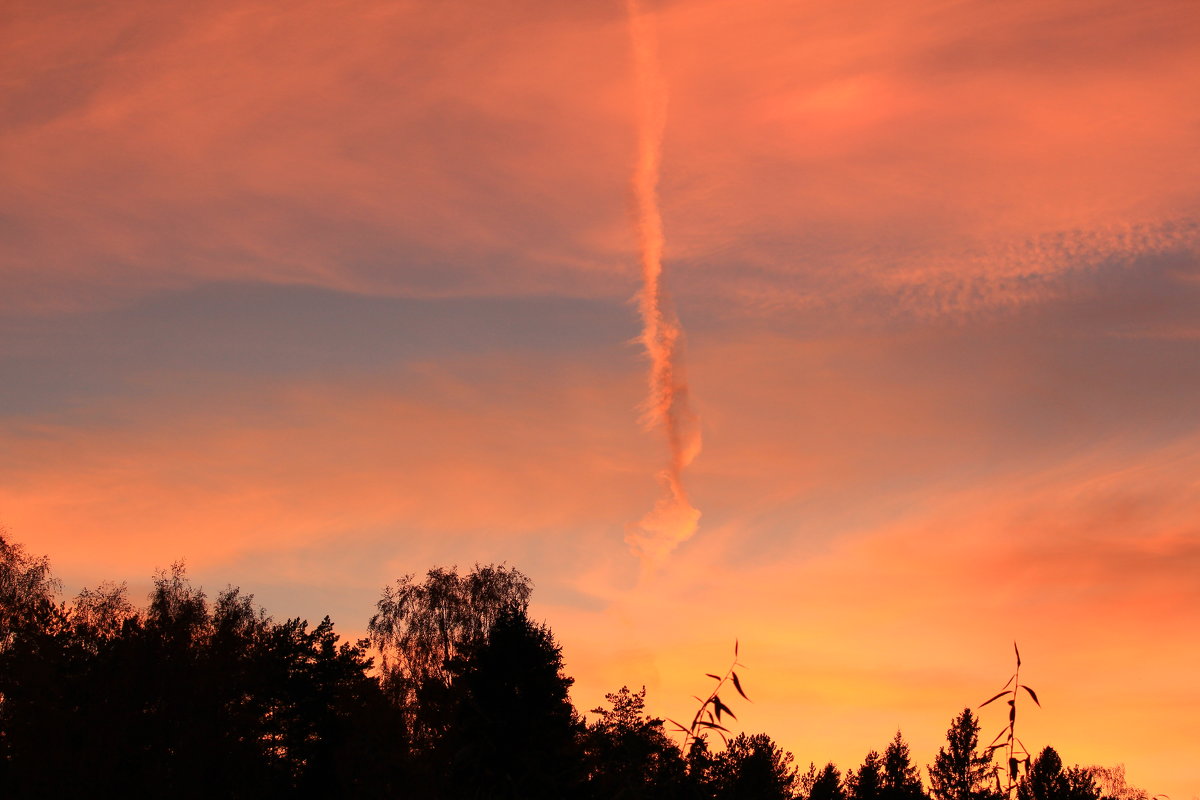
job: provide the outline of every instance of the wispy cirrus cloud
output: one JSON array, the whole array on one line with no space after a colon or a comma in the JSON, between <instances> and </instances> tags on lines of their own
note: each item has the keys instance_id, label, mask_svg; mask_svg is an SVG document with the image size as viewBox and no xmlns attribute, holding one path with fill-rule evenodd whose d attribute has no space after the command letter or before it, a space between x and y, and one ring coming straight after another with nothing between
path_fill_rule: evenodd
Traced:
<instances>
[{"instance_id":1,"label":"wispy cirrus cloud","mask_svg":"<svg viewBox=\"0 0 1200 800\"><path fill-rule=\"evenodd\" d=\"M277 609L361 620L383 581L437 564L509 559L538 580L537 601L564 642L582 708L624 683L646 682L669 714L740 635L756 702L740 715L747 728L767 730L801 757L851 764L902 726L920 760L932 757L949 716L1006 674L1010 638L1020 638L1047 703L1029 738L1061 745L1067 760L1123 761L1149 789L1187 796L1194 677L1148 651L1194 657L1195 490L1200 164L1194 156L1200 19L1188 1L807 4L689 0L654 4L670 100L659 186L665 251L707 445L687 484L706 527L680 546L658 582L641 581L621 540L623 524L653 506L658 447L635 426L644 368L636 346L638 269L628 173L636 152L635 85L622 3L300 3L282 11L259 1L202 0L185 11L143 1L88 8L53 0L5 8L0 109L0 524L79 583L138 576L183 555L206 580L237 579Z\"/></svg>"},{"instance_id":2,"label":"wispy cirrus cloud","mask_svg":"<svg viewBox=\"0 0 1200 800\"><path fill-rule=\"evenodd\" d=\"M13 14L5 127L8 308L64 309L217 279L257 280L406 295L553 293L629 297L636 285L625 171L635 152L633 87L621 10L596 3L568 13L534 2L487 14L452 4L360 4L341 14L311 4L282 13L262 5L213 0L182 16L128 3L63 30L64 11L42 4ZM670 261L682 274L680 301L763 314L828 303L869 309L879 292L899 293L918 315L992 304L1037 302L1018 277L1047 281L1079 267L1074 242L1121 256L1150 246L1195 249L1196 179L1191 153L1194 17L1178 2L1141 6L1014 3L1003 8L881 7L867 15L820 7L708 3L672 3L662 7L663 63L672 99L662 191ZM1106 54L1121 51L1120 70Z\"/></svg>"}]
</instances>

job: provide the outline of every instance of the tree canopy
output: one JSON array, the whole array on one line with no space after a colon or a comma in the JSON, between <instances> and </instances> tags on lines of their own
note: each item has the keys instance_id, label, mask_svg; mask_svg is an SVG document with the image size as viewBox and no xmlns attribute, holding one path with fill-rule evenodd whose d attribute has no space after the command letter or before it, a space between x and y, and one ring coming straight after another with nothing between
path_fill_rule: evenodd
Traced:
<instances>
[{"instance_id":1,"label":"tree canopy","mask_svg":"<svg viewBox=\"0 0 1200 800\"><path fill-rule=\"evenodd\" d=\"M466 648L482 640L502 614L512 609L523 611L527 609L532 587L528 578L517 570L503 565L476 566L470 573L460 576L455 567L430 569L422 583L416 583L412 574L404 576L385 588L369 624L370 640L381 655L381 670L386 686L406 701L412 701L417 690L429 681L436 681L447 687L451 681L448 664Z\"/></svg>"},{"instance_id":2,"label":"tree canopy","mask_svg":"<svg viewBox=\"0 0 1200 800\"><path fill-rule=\"evenodd\" d=\"M990 787L989 780L994 774L994 767L989 756L978 749L980 722L969 708L965 708L952 722L947 732L947 746L940 749L929 769L932 797L936 800L989 800L997 795Z\"/></svg>"},{"instance_id":3,"label":"tree canopy","mask_svg":"<svg viewBox=\"0 0 1200 800\"><path fill-rule=\"evenodd\" d=\"M561 647L548 626L529 618L530 580L516 569L488 564L461 576L454 568L432 568L420 584L408 575L385 589L369 625L370 639L342 642L328 616L314 626L300 618L275 619L236 586L210 595L190 580L182 563L156 574L143 606L131 601L126 584L103 583L66 600L46 558L32 557L0 531L0 794L16 797L121 796L224 797L363 797L627 800L929 800L907 745L898 731L882 753L871 749L858 767L843 774L833 762L799 775L792 755L765 734L731 734L721 750L710 749L712 728L688 732L686 751L664 731L663 720L646 713L646 689L610 692L589 723L574 710ZM928 773L934 800L995 800L993 762L978 746L979 721L968 708L955 717ZM1146 800L1149 794L1126 785L1122 768L1065 767L1055 748L1045 747L1016 787L1019 800ZM383 660L375 672L371 645Z\"/></svg>"}]
</instances>

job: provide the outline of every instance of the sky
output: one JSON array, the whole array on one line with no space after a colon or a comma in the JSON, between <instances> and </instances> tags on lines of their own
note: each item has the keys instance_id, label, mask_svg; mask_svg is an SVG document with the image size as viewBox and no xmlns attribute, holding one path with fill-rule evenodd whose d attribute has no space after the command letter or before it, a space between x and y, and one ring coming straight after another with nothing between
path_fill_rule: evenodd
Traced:
<instances>
[{"instance_id":1,"label":"sky","mask_svg":"<svg viewBox=\"0 0 1200 800\"><path fill-rule=\"evenodd\" d=\"M0 13L0 506L0 526L32 552L47 554L68 591L120 579L139 597L155 571L181 559L209 593L238 584L279 617L331 615L343 634L361 634L385 583L436 566L507 561L534 581L533 613L556 632L581 710L623 685L646 686L652 712L684 718L739 644L747 702L732 703L743 731L767 731L801 761L854 767L901 729L921 765L931 762L954 715L996 693L1012 671L1014 639L1044 707L1022 707L1017 732L1032 751L1052 743L1067 763L1126 764L1130 782L1176 800L1200 797L1200 413L1200 104L1200 10L1189 0L1014 0L1010 2L683 0L645 5L663 113L653 197L636 180L649 130L627 7L619 0L195 2L11 0ZM662 217L664 298L684 333L676 357L703 445L680 475L699 525L652 560L626 539L660 500L671 455L662 429L644 425L650 362L643 348L644 211L651 200ZM1004 725L1002 707L982 709L986 739Z\"/></svg>"}]
</instances>

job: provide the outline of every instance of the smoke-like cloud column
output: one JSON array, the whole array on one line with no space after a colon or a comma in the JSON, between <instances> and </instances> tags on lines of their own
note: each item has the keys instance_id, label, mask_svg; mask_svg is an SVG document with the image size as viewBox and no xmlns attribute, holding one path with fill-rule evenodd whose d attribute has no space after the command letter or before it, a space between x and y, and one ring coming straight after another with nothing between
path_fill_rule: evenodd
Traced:
<instances>
[{"instance_id":1,"label":"smoke-like cloud column","mask_svg":"<svg viewBox=\"0 0 1200 800\"><path fill-rule=\"evenodd\" d=\"M659 68L656 38L651 19L643 13L637 0L627 0L634 60L638 110L638 140L636 168L633 174L643 285L637 300L644 327L640 339L650 360L649 394L645 402L643 422L648 429L661 428L666 433L670 454L669 466L660 473L664 491L651 511L638 522L628 525L626 540L647 565L659 562L679 543L689 538L697 529L700 512L691 505L682 482L682 473L698 454L701 447L699 419L690 407L688 387L683 366L683 331L662 285L664 237L657 193L666 110L666 85Z\"/></svg>"}]
</instances>

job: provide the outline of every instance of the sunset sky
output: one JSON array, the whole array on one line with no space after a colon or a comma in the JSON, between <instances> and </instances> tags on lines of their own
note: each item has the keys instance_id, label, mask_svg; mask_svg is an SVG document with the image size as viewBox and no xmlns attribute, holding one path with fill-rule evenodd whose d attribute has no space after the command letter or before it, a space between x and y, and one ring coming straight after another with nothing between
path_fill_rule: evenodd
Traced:
<instances>
[{"instance_id":1,"label":"sunset sky","mask_svg":"<svg viewBox=\"0 0 1200 800\"><path fill-rule=\"evenodd\" d=\"M700 527L657 562L642 562L624 539L659 499L669 454L662 430L642 426L649 365L640 342L638 200L634 179L644 121L624 0L324 0L320 2L10 0L0 15L0 527L32 552L48 554L68 593L115 578L141 598L154 571L182 558L209 594L239 584L278 617L331 615L343 635L361 635L384 583L434 566L508 561L534 580L533 614L556 632L581 710L623 685L645 686L654 713L686 717L739 638L749 704L730 702L746 732L765 731L807 763L854 767L901 729L921 766L931 761L954 714L995 694L1011 672L1014 638L1045 708L1022 708L1017 731L1031 751L1053 743L1067 763L1126 764L1131 783L1182 800L1200 796L1200 13L1194 0L903 1L680 0L647 6L666 98L658 195L665 241L664 280L686 335L686 370L704 447L682 476ZM1004 708L983 709L985 739L1003 727Z\"/></svg>"}]
</instances>

